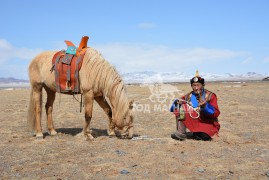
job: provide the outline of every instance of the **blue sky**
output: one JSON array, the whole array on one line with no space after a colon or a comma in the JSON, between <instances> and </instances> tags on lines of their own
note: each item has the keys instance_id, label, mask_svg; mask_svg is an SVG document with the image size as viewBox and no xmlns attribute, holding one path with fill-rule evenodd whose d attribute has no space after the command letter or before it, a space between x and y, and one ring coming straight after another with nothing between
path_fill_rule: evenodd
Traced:
<instances>
[{"instance_id":1,"label":"blue sky","mask_svg":"<svg viewBox=\"0 0 269 180\"><path fill-rule=\"evenodd\" d=\"M141 71L172 72L183 72L187 74L194 74L196 69L202 72L221 74L228 73L243 74L249 72L254 72L262 74L269 74L269 0L263 0L173 0L100 0L96 1L88 0L73 1L69 0L48 0L44 1L26 0L6 0L1 2L0 55L0 77L12 77L24 79L28 79L28 65L35 55L43 51L65 49L64 40L69 40L78 45L82 35L89 35L88 46L99 50L106 59L117 68L120 73Z\"/></svg>"}]
</instances>

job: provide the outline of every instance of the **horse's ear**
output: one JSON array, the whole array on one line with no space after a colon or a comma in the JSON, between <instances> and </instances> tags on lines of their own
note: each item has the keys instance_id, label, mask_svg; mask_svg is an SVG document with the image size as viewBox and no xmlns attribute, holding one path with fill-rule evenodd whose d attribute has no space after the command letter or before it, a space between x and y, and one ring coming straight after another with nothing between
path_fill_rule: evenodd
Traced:
<instances>
[{"instance_id":1,"label":"horse's ear","mask_svg":"<svg viewBox=\"0 0 269 180\"><path fill-rule=\"evenodd\" d=\"M134 100L131 100L129 103L129 109L133 109L133 106Z\"/></svg>"}]
</instances>

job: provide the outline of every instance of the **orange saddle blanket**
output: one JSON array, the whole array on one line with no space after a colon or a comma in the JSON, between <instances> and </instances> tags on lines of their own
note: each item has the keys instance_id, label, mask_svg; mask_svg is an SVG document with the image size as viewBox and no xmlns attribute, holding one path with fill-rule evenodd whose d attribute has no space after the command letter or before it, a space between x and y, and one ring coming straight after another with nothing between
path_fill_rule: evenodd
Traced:
<instances>
[{"instance_id":1,"label":"orange saddle blanket","mask_svg":"<svg viewBox=\"0 0 269 180\"><path fill-rule=\"evenodd\" d=\"M83 60L87 48L87 44L88 36L83 36L79 48L77 49L75 54L69 54L64 50L55 53L52 59L52 70L54 70L56 87L56 91L60 93L71 94L76 94L81 93L80 90L79 71L81 68ZM66 41L68 46L70 45L70 41ZM72 44L71 42L72 46L75 46Z\"/></svg>"}]
</instances>

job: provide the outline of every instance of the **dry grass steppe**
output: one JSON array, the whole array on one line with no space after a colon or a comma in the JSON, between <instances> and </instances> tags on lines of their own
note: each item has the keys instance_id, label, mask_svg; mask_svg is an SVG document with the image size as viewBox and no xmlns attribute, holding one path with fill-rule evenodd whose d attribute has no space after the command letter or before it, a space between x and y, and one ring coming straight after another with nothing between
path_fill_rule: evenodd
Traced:
<instances>
[{"instance_id":1,"label":"dry grass steppe","mask_svg":"<svg viewBox=\"0 0 269 180\"><path fill-rule=\"evenodd\" d=\"M58 94L54 104L54 123L58 136L49 136L46 132L45 110L43 106L42 125L45 135L45 139L36 139L27 130L27 112L30 90L26 89L14 90L1 90L0 97L1 101L0 108L0 179L269 179L269 128L268 124L269 102L269 82L256 82L235 83L229 82L225 83L221 82L210 83L206 84L206 88L216 93L218 97L218 102L221 113L219 120L221 127L219 135L213 141L205 142L188 139L184 141L177 141L170 138L170 134L175 130L175 121L172 113L168 112L171 94L163 97L151 92L147 86L131 85L127 86L129 98L135 100L136 106L136 115L134 124L135 134L146 138L125 140L107 136L106 129L108 125L106 115L99 106L95 103L91 126L95 139L91 141L85 141L79 134L82 129L84 121L84 114L79 112L79 103L71 96ZM170 84L166 87L175 87L179 90L176 94L177 97L190 91L190 86L187 82L177 84ZM46 99L45 93L42 101Z\"/></svg>"}]
</instances>

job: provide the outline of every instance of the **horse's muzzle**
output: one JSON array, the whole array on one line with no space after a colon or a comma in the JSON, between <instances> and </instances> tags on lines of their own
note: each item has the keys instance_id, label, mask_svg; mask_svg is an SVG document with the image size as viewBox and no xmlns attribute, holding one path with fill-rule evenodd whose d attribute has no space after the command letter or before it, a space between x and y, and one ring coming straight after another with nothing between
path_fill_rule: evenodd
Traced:
<instances>
[{"instance_id":1,"label":"horse's muzzle","mask_svg":"<svg viewBox=\"0 0 269 180\"><path fill-rule=\"evenodd\" d=\"M133 126L129 126L129 128L128 126L124 132L120 134L120 138L123 139L132 139L133 137L134 127Z\"/></svg>"},{"instance_id":2,"label":"horse's muzzle","mask_svg":"<svg viewBox=\"0 0 269 180\"><path fill-rule=\"evenodd\" d=\"M133 126L132 126L128 128L128 139L129 139L133 138L134 128Z\"/></svg>"}]
</instances>

